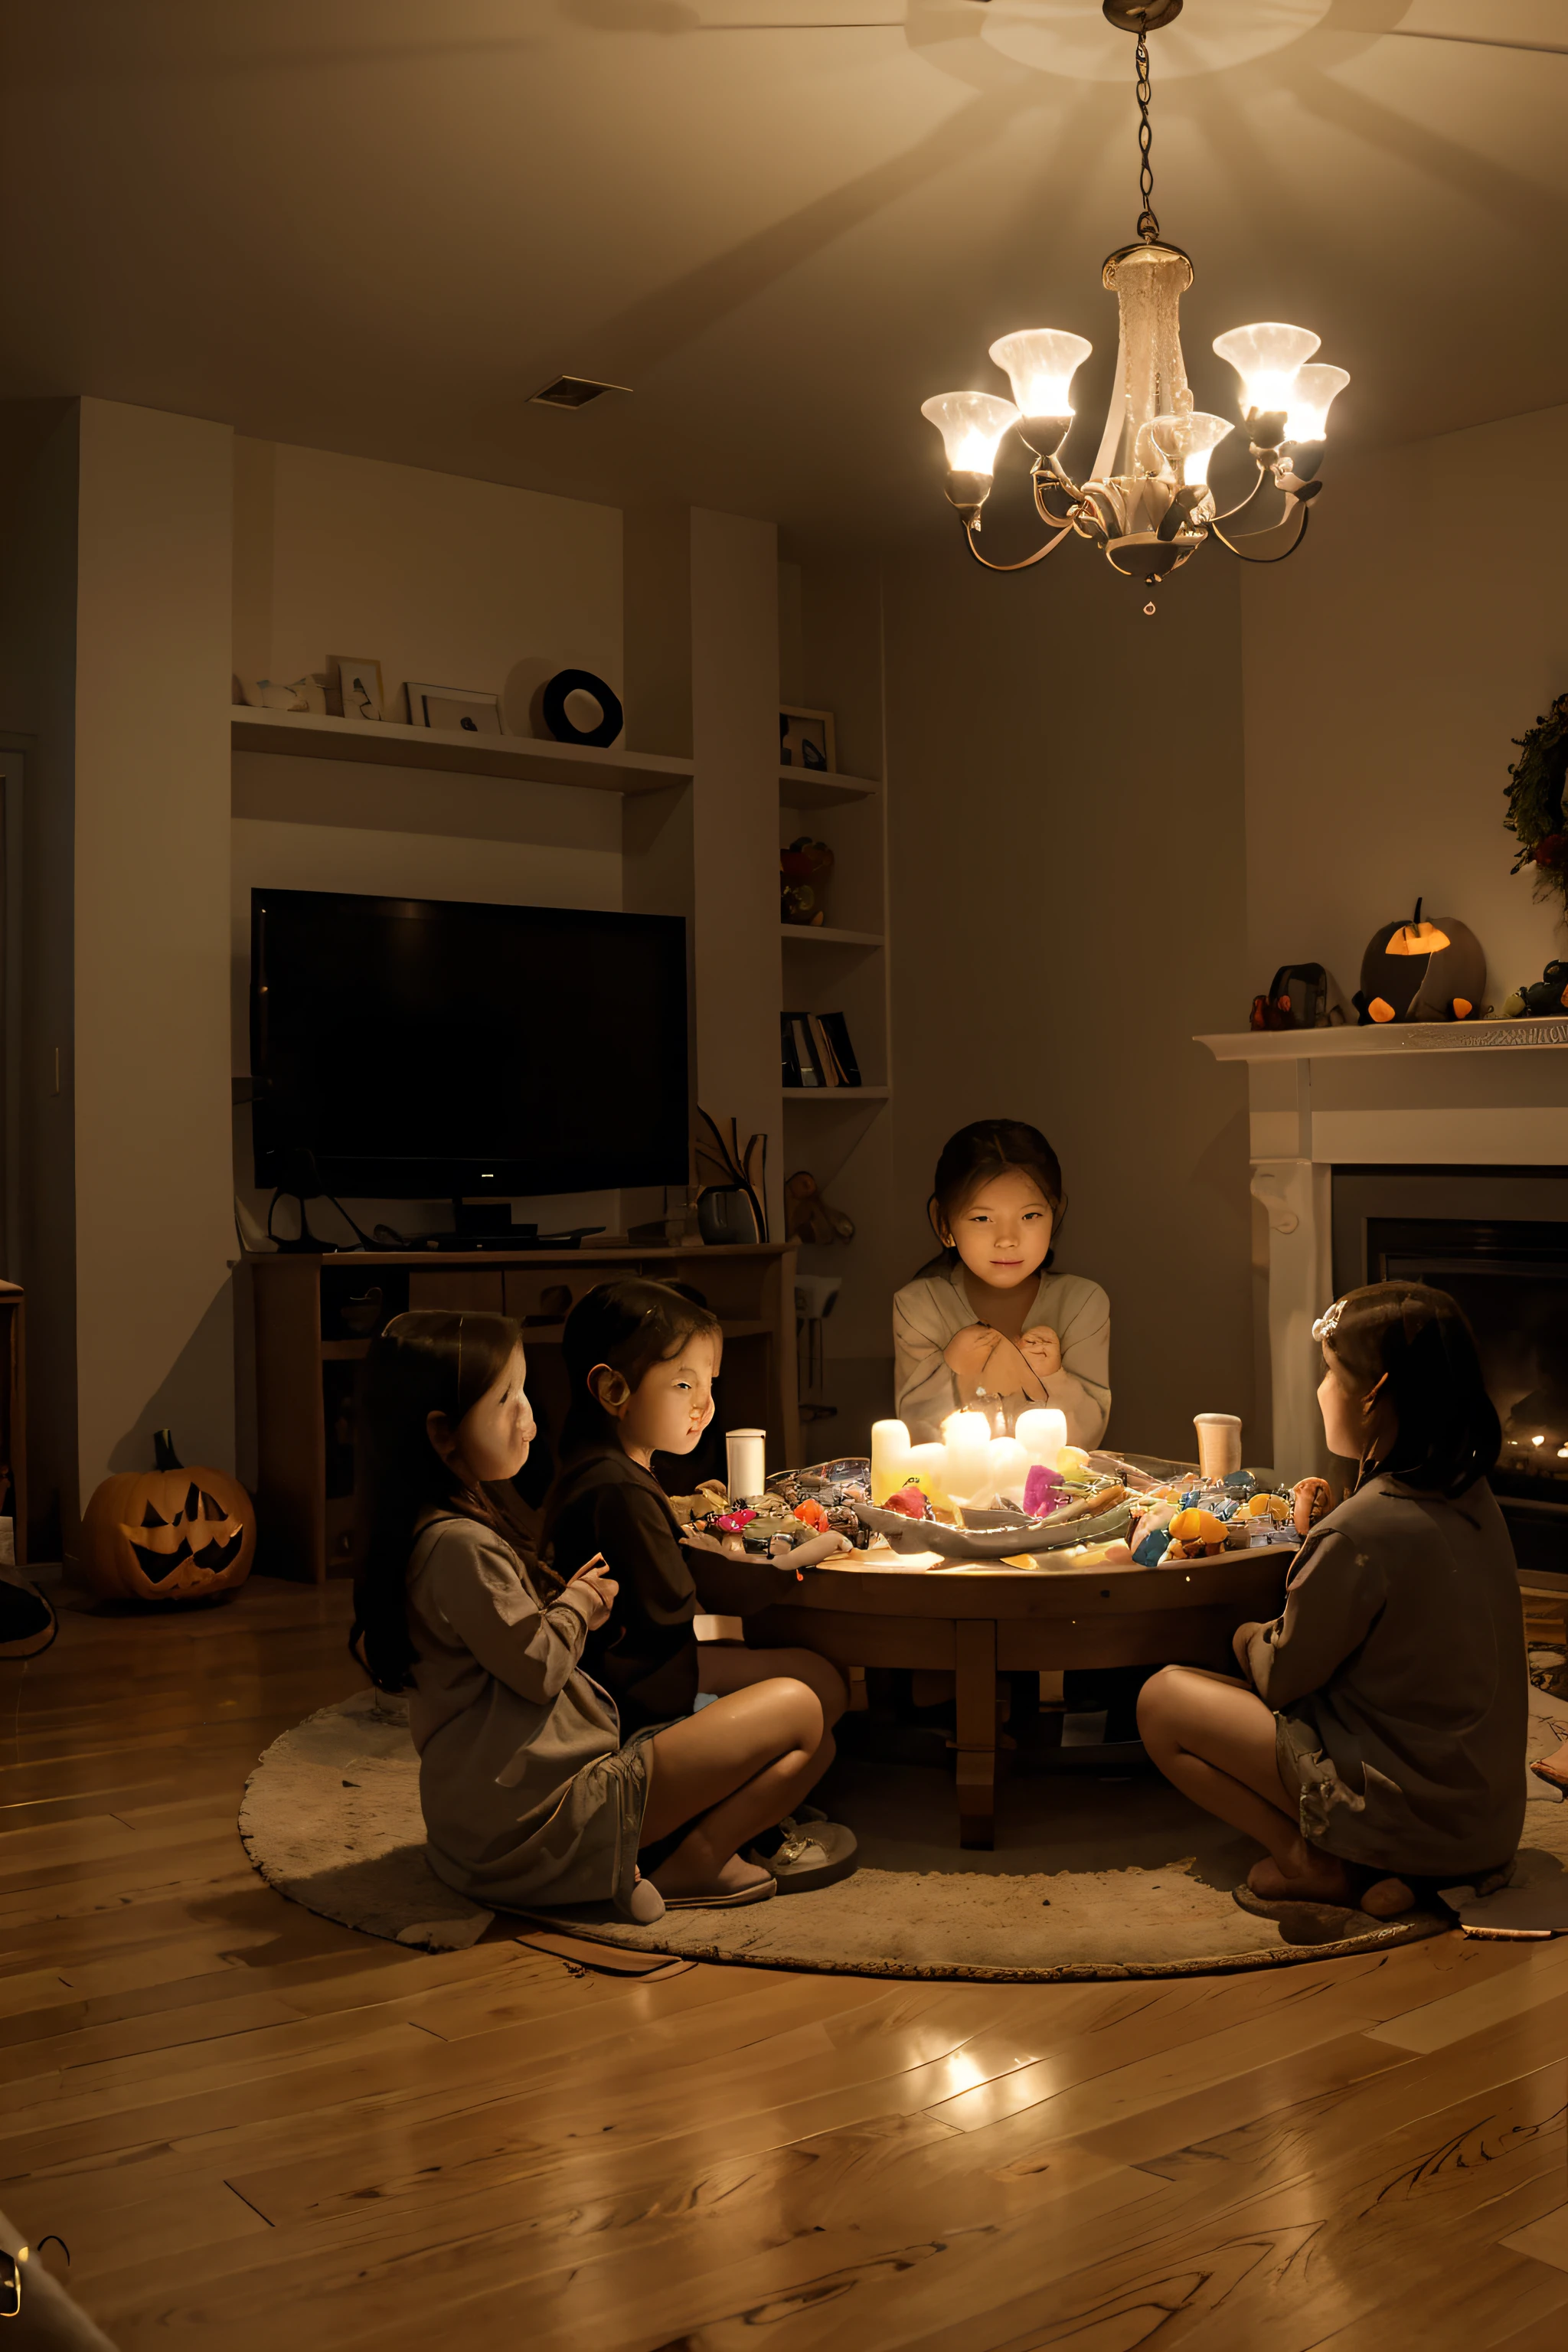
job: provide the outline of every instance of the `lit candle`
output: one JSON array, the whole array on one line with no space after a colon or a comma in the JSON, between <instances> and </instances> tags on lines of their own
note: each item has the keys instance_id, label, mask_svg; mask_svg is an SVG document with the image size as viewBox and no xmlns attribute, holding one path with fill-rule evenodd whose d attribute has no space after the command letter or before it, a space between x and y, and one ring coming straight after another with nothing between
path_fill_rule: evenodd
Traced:
<instances>
[{"instance_id":1,"label":"lit candle","mask_svg":"<svg viewBox=\"0 0 1568 2352\"><path fill-rule=\"evenodd\" d=\"M992 1439L988 1451L987 1476L999 1501L1005 1488L1017 1489L1020 1499L1029 1466L1029 1457L1023 1444L1014 1438L997 1437Z\"/></svg>"},{"instance_id":2,"label":"lit candle","mask_svg":"<svg viewBox=\"0 0 1568 2352\"><path fill-rule=\"evenodd\" d=\"M945 1452L944 1483L951 1497L981 1505L989 1503L994 1489L987 1485L991 1433L984 1414L974 1412L959 1412L948 1417L942 1424Z\"/></svg>"},{"instance_id":3,"label":"lit candle","mask_svg":"<svg viewBox=\"0 0 1568 2352\"><path fill-rule=\"evenodd\" d=\"M900 1419L875 1421L871 1432L871 1498L873 1505L880 1506L907 1481L910 1446L908 1426Z\"/></svg>"},{"instance_id":4,"label":"lit candle","mask_svg":"<svg viewBox=\"0 0 1568 2352\"><path fill-rule=\"evenodd\" d=\"M1016 1433L1017 1441L1023 1447L1029 1463L1055 1468L1058 1452L1068 1442L1066 1417L1060 1411L1051 1408L1032 1408L1018 1414Z\"/></svg>"}]
</instances>

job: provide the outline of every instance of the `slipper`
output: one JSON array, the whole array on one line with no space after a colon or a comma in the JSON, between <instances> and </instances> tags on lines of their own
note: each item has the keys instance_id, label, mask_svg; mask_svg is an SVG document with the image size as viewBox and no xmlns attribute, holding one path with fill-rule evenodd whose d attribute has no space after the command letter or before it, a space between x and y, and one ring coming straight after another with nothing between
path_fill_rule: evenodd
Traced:
<instances>
[{"instance_id":1,"label":"slipper","mask_svg":"<svg viewBox=\"0 0 1568 2352\"><path fill-rule=\"evenodd\" d=\"M733 1891L718 1891L664 1898L665 1909L737 1907L772 1898L780 1889L770 1878Z\"/></svg>"},{"instance_id":2,"label":"slipper","mask_svg":"<svg viewBox=\"0 0 1568 2352\"><path fill-rule=\"evenodd\" d=\"M814 1820L788 1817L779 1825L784 1833L781 1843L770 1856L753 1848L746 1852L745 1859L772 1872L781 1894L816 1889L833 1884L853 1873L857 1866L858 1842L852 1831L841 1824L831 1822L818 1812Z\"/></svg>"}]
</instances>

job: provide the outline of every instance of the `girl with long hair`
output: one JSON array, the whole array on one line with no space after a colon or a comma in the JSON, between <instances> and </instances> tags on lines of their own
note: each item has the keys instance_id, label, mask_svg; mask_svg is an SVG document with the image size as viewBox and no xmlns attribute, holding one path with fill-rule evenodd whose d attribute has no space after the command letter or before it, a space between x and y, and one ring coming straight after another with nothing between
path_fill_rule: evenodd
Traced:
<instances>
[{"instance_id":1,"label":"girl with long hair","mask_svg":"<svg viewBox=\"0 0 1568 2352\"><path fill-rule=\"evenodd\" d=\"M1067 1203L1058 1158L1041 1131L1024 1121L987 1118L951 1136L939 1157L928 1213L941 1254L894 1297L895 1411L917 1442L937 1438L942 1422L957 1410L982 1410L998 1433L1011 1432L1020 1410L1047 1404L1064 1412L1069 1442L1087 1448L1100 1445L1109 1416L1110 1301L1093 1280L1048 1270Z\"/></svg>"},{"instance_id":2,"label":"girl with long hair","mask_svg":"<svg viewBox=\"0 0 1568 2352\"><path fill-rule=\"evenodd\" d=\"M716 1560L688 1544L653 1468L655 1454L689 1455L712 1419L722 1336L717 1318L695 1298L669 1285L628 1276L600 1285L574 1304L562 1337L572 1400L562 1438L563 1465L545 1501L542 1543L558 1573L570 1574L598 1554L607 1560L619 1590L608 1617L589 1633L584 1663L616 1699L623 1728L639 1729L780 1677L806 1685L818 1700L825 1726L822 1767L833 1755L832 1730L848 1700L843 1677L828 1661L805 1649L753 1649L742 1643L697 1643L694 1620L704 1604L698 1579L705 1574L722 1579L710 1605L721 1613L748 1613L779 1601L784 1590L780 1570L766 1561ZM813 1811L810 1819L781 1818L747 1853L792 1889L820 1885L848 1874L857 1846L852 1832Z\"/></svg>"},{"instance_id":3,"label":"girl with long hair","mask_svg":"<svg viewBox=\"0 0 1568 2352\"><path fill-rule=\"evenodd\" d=\"M1243 1683L1197 1669L1169 1665L1145 1684L1139 1703L1139 1732L1162 1772L1198 1803L1267 1848L1237 1896L1247 1907L1297 1901L1348 1905L1387 1917L1410 1907L1420 1887L1490 1880L1511 1862L1523 1822L1527 1683L1522 1616L1511 1542L1486 1475L1498 1458L1501 1435L1468 1321L1448 1294L1417 1283L1384 1282L1347 1293L1314 1326L1324 1360L1319 1400L1330 1452L1360 1464L1355 1491L1317 1520L1290 1565L1283 1614L1272 1622L1242 1624L1233 1643Z\"/></svg>"},{"instance_id":4,"label":"girl with long hair","mask_svg":"<svg viewBox=\"0 0 1568 2352\"><path fill-rule=\"evenodd\" d=\"M623 1736L613 1700L580 1666L585 1642L613 1609L617 1587L602 1560L563 1580L527 1558L500 1506L534 1435L520 1326L501 1315L422 1311L395 1318L372 1344L363 1371L360 1409L363 1526L353 1647L379 1689L407 1692L431 1865L448 1885L489 1907L525 1908L611 1898L631 1917L654 1919L666 1905L728 1905L773 1895L773 1874L741 1859L741 1848L795 1807L817 1780L829 1752L820 1700L801 1680L779 1676L721 1699L690 1718ZM660 1857L645 1884L637 1857L650 1847Z\"/></svg>"}]
</instances>

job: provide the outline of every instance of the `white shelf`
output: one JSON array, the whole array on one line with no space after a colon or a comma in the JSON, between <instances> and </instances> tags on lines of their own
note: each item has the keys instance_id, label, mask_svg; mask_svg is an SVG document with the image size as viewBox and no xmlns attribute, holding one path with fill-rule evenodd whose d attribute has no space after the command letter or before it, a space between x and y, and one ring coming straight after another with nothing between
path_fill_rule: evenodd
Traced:
<instances>
[{"instance_id":1,"label":"white shelf","mask_svg":"<svg viewBox=\"0 0 1568 2352\"><path fill-rule=\"evenodd\" d=\"M873 780L793 767L779 770L781 807L827 808L866 799L879 793L880 785Z\"/></svg>"},{"instance_id":2,"label":"white shelf","mask_svg":"<svg viewBox=\"0 0 1568 2352\"><path fill-rule=\"evenodd\" d=\"M632 793L654 791L690 779L691 761L626 751L619 746L604 749L510 736L468 737L455 730L418 729L395 721L367 722L308 713L230 707L234 749L491 776Z\"/></svg>"},{"instance_id":3,"label":"white shelf","mask_svg":"<svg viewBox=\"0 0 1568 2352\"><path fill-rule=\"evenodd\" d=\"M846 1106L859 1103L887 1101L890 1097L890 1089L885 1086L863 1086L857 1087L785 1087L781 1089L784 1103L836 1103Z\"/></svg>"},{"instance_id":4,"label":"white shelf","mask_svg":"<svg viewBox=\"0 0 1568 2352\"><path fill-rule=\"evenodd\" d=\"M788 942L814 942L824 945L880 950L886 945L882 936L823 926L813 927L785 923L781 926L781 939Z\"/></svg>"},{"instance_id":5,"label":"white shelf","mask_svg":"<svg viewBox=\"0 0 1568 2352\"><path fill-rule=\"evenodd\" d=\"M1406 1022L1324 1029L1245 1033L1195 1037L1219 1061L1258 1063L1378 1056L1406 1059L1426 1054L1466 1054L1568 1047L1568 1016L1554 1015L1500 1021Z\"/></svg>"}]
</instances>

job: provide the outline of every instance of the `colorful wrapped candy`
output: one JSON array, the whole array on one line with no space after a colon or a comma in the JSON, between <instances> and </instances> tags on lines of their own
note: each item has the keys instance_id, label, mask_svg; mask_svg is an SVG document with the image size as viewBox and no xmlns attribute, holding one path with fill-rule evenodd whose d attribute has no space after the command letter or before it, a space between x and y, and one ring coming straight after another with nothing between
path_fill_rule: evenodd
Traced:
<instances>
[{"instance_id":1,"label":"colorful wrapped candy","mask_svg":"<svg viewBox=\"0 0 1568 2352\"><path fill-rule=\"evenodd\" d=\"M1188 1507L1178 1511L1170 1523L1171 1547L1166 1559L1195 1559L1213 1556L1226 1549L1227 1530L1224 1523L1211 1512L1201 1507Z\"/></svg>"},{"instance_id":2,"label":"colorful wrapped candy","mask_svg":"<svg viewBox=\"0 0 1568 2352\"><path fill-rule=\"evenodd\" d=\"M1027 1471L1024 1486L1024 1508L1031 1517L1047 1517L1067 1499L1066 1484L1059 1471L1039 1465L1031 1465Z\"/></svg>"}]
</instances>

